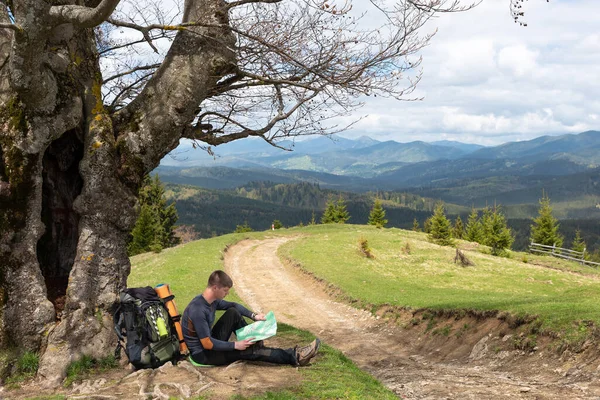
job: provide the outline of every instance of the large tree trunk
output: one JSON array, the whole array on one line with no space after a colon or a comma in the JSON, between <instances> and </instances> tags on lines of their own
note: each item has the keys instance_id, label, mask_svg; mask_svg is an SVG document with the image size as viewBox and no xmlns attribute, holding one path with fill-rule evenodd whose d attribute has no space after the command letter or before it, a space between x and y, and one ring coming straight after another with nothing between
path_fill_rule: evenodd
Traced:
<instances>
[{"instance_id":1,"label":"large tree trunk","mask_svg":"<svg viewBox=\"0 0 600 400\"><path fill-rule=\"evenodd\" d=\"M50 32L49 40L40 39L33 47L45 49L36 56L46 61L41 65L27 61L21 68L35 78L37 74L28 72L30 68L39 68L43 71L29 84L11 82L3 94L0 187L2 268L4 295L3 325L4 343L42 352L39 375L54 385L60 380L67 365L82 354L105 357L115 345L111 315L119 291L125 287L129 264L125 246L127 235L135 221L136 184L146 171L140 170L136 179L125 181L119 176L119 169L125 162L117 150L111 120L102 107L99 90L101 81L94 40L91 29L75 35L72 26L62 26ZM19 38L13 39L13 48L26 47L36 40L32 38L23 39L28 43L19 43ZM36 93L36 87L42 87L41 93Z\"/></svg>"},{"instance_id":2,"label":"large tree trunk","mask_svg":"<svg viewBox=\"0 0 600 400\"><path fill-rule=\"evenodd\" d=\"M118 160L115 155L111 121L104 116L99 124L96 120L91 124L83 146L83 157L78 164L83 183L81 191L72 205L72 209L79 219L76 240L66 247L75 251L71 259L65 303L60 322L51 328L41 361L39 375L51 385L63 376L56 371L62 371L67 364L83 353L98 358L109 355L116 343L111 315L119 292L125 287L129 269L129 261L125 246L127 234L135 222L135 193L123 185L117 172Z\"/></svg>"},{"instance_id":3,"label":"large tree trunk","mask_svg":"<svg viewBox=\"0 0 600 400\"><path fill-rule=\"evenodd\" d=\"M220 78L231 68L233 55L227 47L215 45L205 33L179 32L163 65L138 98L118 114L110 115L103 106L101 96L102 81L93 31L64 24L52 27L46 2L31 1L25 10L15 6L15 15L24 17L18 21L27 34L0 32L0 82L0 274L2 310L1 345L11 345L40 352L41 360L38 375L51 385L59 384L69 363L84 354L102 358L112 353L116 343L112 325L112 313L120 292L125 286L130 267L126 249L127 236L137 217L136 196L144 176L157 166L161 158L175 147L194 117L194 111ZM221 0L187 1L185 18L227 23ZM210 33L234 44L227 31ZM0 22L8 21L7 15L3 15Z\"/></svg>"}]
</instances>

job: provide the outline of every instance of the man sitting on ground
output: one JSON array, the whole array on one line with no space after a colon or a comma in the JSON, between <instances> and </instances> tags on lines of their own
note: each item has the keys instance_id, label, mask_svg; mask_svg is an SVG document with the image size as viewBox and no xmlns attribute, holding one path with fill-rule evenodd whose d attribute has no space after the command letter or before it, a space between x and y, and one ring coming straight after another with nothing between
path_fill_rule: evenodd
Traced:
<instances>
[{"instance_id":1,"label":"man sitting on ground","mask_svg":"<svg viewBox=\"0 0 600 400\"><path fill-rule=\"evenodd\" d=\"M320 345L320 340L316 339L310 344L300 348L296 347L288 349L273 348L265 347L261 341L254 343L250 339L233 342L229 342L230 335L238 329L247 325L244 316L256 321L265 321L265 315L253 313L238 303L223 300L233 285L232 279L223 271L217 270L210 275L207 286L201 295L196 296L189 304L184 311L181 322L185 343L189 349L192 360L197 363L208 365L224 365L240 360L262 361L280 364L288 364L296 366L305 366L316 354ZM227 310L220 319L213 325L216 310Z\"/></svg>"}]
</instances>

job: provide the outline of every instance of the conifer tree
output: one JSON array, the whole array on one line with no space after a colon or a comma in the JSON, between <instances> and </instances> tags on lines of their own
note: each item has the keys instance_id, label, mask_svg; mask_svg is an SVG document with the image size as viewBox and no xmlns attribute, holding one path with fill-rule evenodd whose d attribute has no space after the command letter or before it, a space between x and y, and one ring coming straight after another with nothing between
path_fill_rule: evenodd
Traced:
<instances>
[{"instance_id":1,"label":"conifer tree","mask_svg":"<svg viewBox=\"0 0 600 400\"><path fill-rule=\"evenodd\" d=\"M444 207L442 203L436 205L433 216L430 219L430 226L429 239L434 242L440 245L453 245L452 234L452 227L451 223L448 219L445 214Z\"/></svg>"},{"instance_id":2,"label":"conifer tree","mask_svg":"<svg viewBox=\"0 0 600 400\"><path fill-rule=\"evenodd\" d=\"M473 242L482 243L482 228L478 213L476 209L472 207L472 210L468 218L465 235L464 234L464 239Z\"/></svg>"},{"instance_id":3,"label":"conifer tree","mask_svg":"<svg viewBox=\"0 0 600 400\"><path fill-rule=\"evenodd\" d=\"M341 196L339 197L336 205L335 210L334 222L338 223L343 224L350 219L350 216L347 210L345 201Z\"/></svg>"},{"instance_id":4,"label":"conifer tree","mask_svg":"<svg viewBox=\"0 0 600 400\"><path fill-rule=\"evenodd\" d=\"M165 189L157 174L154 177L146 176L144 180L144 184L140 190L138 198L140 203L140 214L131 233L131 240L128 246L128 254L135 255L152 250L158 252L165 248L171 247L179 243L179 241L174 232L174 226L178 218L177 211L175 207L175 203L167 204L165 197Z\"/></svg>"},{"instance_id":5,"label":"conifer tree","mask_svg":"<svg viewBox=\"0 0 600 400\"><path fill-rule=\"evenodd\" d=\"M315 211L313 210L312 212L311 219L309 223L309 225L316 225L316 220Z\"/></svg>"},{"instance_id":6,"label":"conifer tree","mask_svg":"<svg viewBox=\"0 0 600 400\"><path fill-rule=\"evenodd\" d=\"M428 234L431 232L431 223L432 217L428 217L424 222L424 224L423 231Z\"/></svg>"},{"instance_id":7,"label":"conifer tree","mask_svg":"<svg viewBox=\"0 0 600 400\"><path fill-rule=\"evenodd\" d=\"M464 228L462 220L459 215L456 219L455 221L453 234L454 238L458 239L462 239L464 235Z\"/></svg>"},{"instance_id":8,"label":"conifer tree","mask_svg":"<svg viewBox=\"0 0 600 400\"><path fill-rule=\"evenodd\" d=\"M141 205L150 205L155 220L158 225L157 229L155 242L160 244L164 248L170 247L179 243L174 234L174 226L177 221L178 217L177 211L174 202L168 205L165 196L165 189L158 175L154 175L153 177L147 176L144 181L144 185L140 191L139 197Z\"/></svg>"},{"instance_id":9,"label":"conifer tree","mask_svg":"<svg viewBox=\"0 0 600 400\"><path fill-rule=\"evenodd\" d=\"M575 237L574 238L571 246L572 250L580 252L584 252L586 248L586 244L584 240L581 237L581 233L579 229L577 229L575 233Z\"/></svg>"},{"instance_id":10,"label":"conifer tree","mask_svg":"<svg viewBox=\"0 0 600 400\"><path fill-rule=\"evenodd\" d=\"M493 211L488 208L484 211L483 223L484 239L484 244L490 247L492 255L500 255L504 253L506 249L510 249L514 240L511 230L507 226L505 218L499 207L494 207Z\"/></svg>"},{"instance_id":11,"label":"conifer tree","mask_svg":"<svg viewBox=\"0 0 600 400\"><path fill-rule=\"evenodd\" d=\"M321 219L321 223L324 224L332 223L336 222L336 206L333 200L331 198L327 200L326 207Z\"/></svg>"},{"instance_id":12,"label":"conifer tree","mask_svg":"<svg viewBox=\"0 0 600 400\"><path fill-rule=\"evenodd\" d=\"M369 225L373 225L379 228L384 228L388 221L385 217L385 211L382 206L380 199L376 198L373 206L370 212L368 223Z\"/></svg>"},{"instance_id":13,"label":"conifer tree","mask_svg":"<svg viewBox=\"0 0 600 400\"><path fill-rule=\"evenodd\" d=\"M563 242L563 238L559 233L559 224L556 218L552 214L552 208L550 205L550 199L545 193L539 201L540 207L538 213L539 213L538 217L533 220L533 224L531 226L531 232L530 241L539 244L550 246L562 247Z\"/></svg>"},{"instance_id":14,"label":"conifer tree","mask_svg":"<svg viewBox=\"0 0 600 400\"><path fill-rule=\"evenodd\" d=\"M412 230L416 232L420 232L420 225L417 219L415 217L413 221L413 226Z\"/></svg>"},{"instance_id":15,"label":"conifer tree","mask_svg":"<svg viewBox=\"0 0 600 400\"><path fill-rule=\"evenodd\" d=\"M485 206L487 207L483 210L482 216L480 220L481 230L481 237L479 243L482 244L487 245L488 241L488 235L491 231L489 229L492 223L492 214L493 214L492 210L489 206Z\"/></svg>"},{"instance_id":16,"label":"conifer tree","mask_svg":"<svg viewBox=\"0 0 600 400\"><path fill-rule=\"evenodd\" d=\"M140 213L132 232L132 239L128 246L128 251L130 255L134 255L149 251L151 245L155 243L155 233L157 229L157 224L150 206L144 204L141 208Z\"/></svg>"}]
</instances>

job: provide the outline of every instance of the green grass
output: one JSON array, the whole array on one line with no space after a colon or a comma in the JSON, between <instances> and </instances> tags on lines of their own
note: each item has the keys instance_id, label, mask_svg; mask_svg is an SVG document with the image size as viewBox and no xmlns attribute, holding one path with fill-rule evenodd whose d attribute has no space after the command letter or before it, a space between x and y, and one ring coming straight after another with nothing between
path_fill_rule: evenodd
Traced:
<instances>
[{"instance_id":1,"label":"green grass","mask_svg":"<svg viewBox=\"0 0 600 400\"><path fill-rule=\"evenodd\" d=\"M305 237L287 244L280 249L282 255L300 263L305 269L340 288L347 295L366 304L380 305L387 304L412 308L502 310L517 315L538 315L543 327L558 332L569 332L577 326L576 321L588 320L600 323L599 272L592 268L548 257L528 256L528 263L521 262L522 255L512 252L510 258L495 257L475 250L464 253L476 264L465 268L453 263L455 248L438 246L428 242L425 234L391 228L383 230L368 226L350 225L343 226L319 225L304 229ZM357 242L360 237L367 239L375 258L367 259L358 251ZM401 250L408 242L412 251L408 255ZM535 263L551 264L553 268L543 268Z\"/></svg>"},{"instance_id":2,"label":"green grass","mask_svg":"<svg viewBox=\"0 0 600 400\"><path fill-rule=\"evenodd\" d=\"M118 363L112 355L102 359L95 359L89 356L85 355L78 360L73 362L67 367L66 378L63 383L63 387L69 387L73 382L82 380L93 374L104 372L110 369L118 367Z\"/></svg>"},{"instance_id":3,"label":"green grass","mask_svg":"<svg viewBox=\"0 0 600 400\"><path fill-rule=\"evenodd\" d=\"M14 352L17 350L7 350L9 351L4 351L0 357L2 365L2 369L5 370L8 365L11 364L15 366L10 376L7 376L4 382L7 388L12 389L19 388L20 384L33 378L37 371L39 364L39 355L33 352L27 351L19 355Z\"/></svg>"},{"instance_id":4,"label":"green grass","mask_svg":"<svg viewBox=\"0 0 600 400\"><path fill-rule=\"evenodd\" d=\"M192 298L201 293L205 287L209 274L216 269L223 269L222 250L227 246L246 238L260 239L267 236L286 235L304 232L304 228L291 228L273 231L232 234L210 239L204 239L166 250L158 254L150 253L142 254L131 258L132 270L128 280L128 287L147 286L154 286L160 283L168 283L174 295L179 312L183 311ZM249 399L296 399L300 398L319 399L341 398L348 399L395 399L394 394L368 374L359 369L339 351L323 344L316 360L310 367L298 369L301 376L300 382L282 391L266 393ZM307 343L314 339L310 333L279 323L277 337L290 343ZM235 294L235 280L234 286L226 300L240 302L239 297ZM235 399L247 399L239 396Z\"/></svg>"},{"instance_id":5,"label":"green grass","mask_svg":"<svg viewBox=\"0 0 600 400\"><path fill-rule=\"evenodd\" d=\"M152 253L147 253L131 257L131 271L128 281L128 287L153 286L162 283L169 284L179 311L181 314L185 307L194 297L202 292L206 286L208 278L211 272L217 269L223 269L223 251L226 247L246 238L264 238L265 232L250 232L248 233L226 235L210 239L204 239L189 243L185 245L167 249L158 254ZM232 301L239 301L234 287L227 299Z\"/></svg>"}]
</instances>

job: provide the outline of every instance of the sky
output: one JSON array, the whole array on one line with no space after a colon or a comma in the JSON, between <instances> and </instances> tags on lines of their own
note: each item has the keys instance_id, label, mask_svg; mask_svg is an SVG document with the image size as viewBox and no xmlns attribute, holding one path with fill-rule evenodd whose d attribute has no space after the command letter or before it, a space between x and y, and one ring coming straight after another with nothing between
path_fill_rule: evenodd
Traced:
<instances>
[{"instance_id":1,"label":"sky","mask_svg":"<svg viewBox=\"0 0 600 400\"><path fill-rule=\"evenodd\" d=\"M442 15L425 27L426 31L438 30L430 45L421 52L423 77L414 96L425 97L421 102L407 102L378 98L368 98L364 107L353 117L366 116L351 129L340 135L352 139L365 135L381 140L394 140L400 142L450 140L491 146L513 141L529 140L540 136L582 132L588 130L600 130L600 31L598 27L600 15L600 0L529 0L524 3L526 28L514 23L510 15L509 0L484 0L474 9L463 13Z\"/></svg>"}]
</instances>

